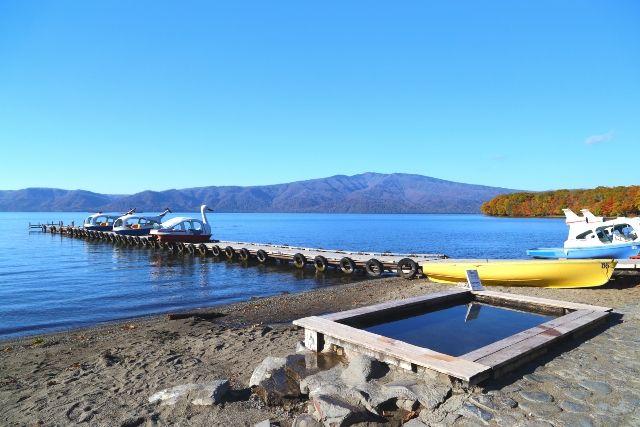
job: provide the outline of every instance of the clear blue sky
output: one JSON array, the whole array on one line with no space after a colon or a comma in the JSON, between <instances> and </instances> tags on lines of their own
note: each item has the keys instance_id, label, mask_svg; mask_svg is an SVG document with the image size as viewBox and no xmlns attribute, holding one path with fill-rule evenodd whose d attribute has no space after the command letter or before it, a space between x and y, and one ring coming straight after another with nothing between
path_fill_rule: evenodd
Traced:
<instances>
[{"instance_id":1,"label":"clear blue sky","mask_svg":"<svg viewBox=\"0 0 640 427\"><path fill-rule=\"evenodd\" d=\"M640 184L640 1L410 1L400 2L352 1L293 2L267 1L197 2L133 1L4 1L0 2L0 190L40 186L118 193L213 185L259 185L369 171L415 173L454 181L532 190Z\"/></svg>"}]
</instances>

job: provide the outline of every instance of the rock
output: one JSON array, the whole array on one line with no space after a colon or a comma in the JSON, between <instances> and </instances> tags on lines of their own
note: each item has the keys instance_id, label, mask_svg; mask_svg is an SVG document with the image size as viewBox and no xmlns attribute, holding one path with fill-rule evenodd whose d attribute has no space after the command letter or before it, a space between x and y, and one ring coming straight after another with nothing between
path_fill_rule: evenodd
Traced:
<instances>
[{"instance_id":1,"label":"rock","mask_svg":"<svg viewBox=\"0 0 640 427\"><path fill-rule=\"evenodd\" d=\"M477 419L486 424L493 418L492 414L474 405L469 403L464 403L458 413L464 417L467 418Z\"/></svg>"},{"instance_id":2,"label":"rock","mask_svg":"<svg viewBox=\"0 0 640 427\"><path fill-rule=\"evenodd\" d=\"M584 380L579 382L579 385L593 392L601 394L608 394L612 392L612 389L610 385L604 382L598 381L594 381Z\"/></svg>"},{"instance_id":3,"label":"rock","mask_svg":"<svg viewBox=\"0 0 640 427\"><path fill-rule=\"evenodd\" d=\"M207 406L220 403L229 389L229 380L217 380L212 382L202 389L195 391L190 394L190 398L194 398L191 403L195 405L203 405Z\"/></svg>"},{"instance_id":4,"label":"rock","mask_svg":"<svg viewBox=\"0 0 640 427\"><path fill-rule=\"evenodd\" d=\"M620 418L615 416L600 414L590 414L594 419L594 424L597 426L612 426L623 425ZM635 420L640 419L640 411L637 415L631 419Z\"/></svg>"},{"instance_id":5,"label":"rock","mask_svg":"<svg viewBox=\"0 0 640 427\"><path fill-rule=\"evenodd\" d=\"M466 396L463 394L454 394L446 400L437 408L446 412L453 413L458 412L466 401ZM421 412L427 412L426 410Z\"/></svg>"},{"instance_id":6,"label":"rock","mask_svg":"<svg viewBox=\"0 0 640 427\"><path fill-rule=\"evenodd\" d=\"M498 413L494 415L493 421L499 426L516 426L519 420L523 420L525 418L523 414L519 413L510 414Z\"/></svg>"},{"instance_id":7,"label":"rock","mask_svg":"<svg viewBox=\"0 0 640 427\"><path fill-rule=\"evenodd\" d=\"M520 422L516 424L516 427L554 427L554 425L546 421L540 420L535 420L527 419L526 421Z\"/></svg>"},{"instance_id":8,"label":"rock","mask_svg":"<svg viewBox=\"0 0 640 427\"><path fill-rule=\"evenodd\" d=\"M380 408L388 402L396 399L396 395L387 392L385 388L374 382L348 385L341 379L341 371L338 367L328 371L323 371L303 379L301 383L301 391L306 394L311 398L318 396L337 396L341 399L353 405L362 406L372 413L380 414Z\"/></svg>"},{"instance_id":9,"label":"rock","mask_svg":"<svg viewBox=\"0 0 640 427\"><path fill-rule=\"evenodd\" d=\"M485 409L491 410L495 410L499 409L499 408L493 399L493 396L487 395L472 395L471 398L471 402L476 405Z\"/></svg>"},{"instance_id":10,"label":"rock","mask_svg":"<svg viewBox=\"0 0 640 427\"><path fill-rule=\"evenodd\" d=\"M541 402L545 403L552 402L554 401L554 397L547 393L543 392L537 392L521 391L520 394L522 397L530 401L535 402Z\"/></svg>"},{"instance_id":11,"label":"rock","mask_svg":"<svg viewBox=\"0 0 640 427\"><path fill-rule=\"evenodd\" d=\"M585 413L589 412L589 408L585 405L583 404L570 401L561 401L559 404L560 408L567 412L578 413Z\"/></svg>"},{"instance_id":12,"label":"rock","mask_svg":"<svg viewBox=\"0 0 640 427\"><path fill-rule=\"evenodd\" d=\"M282 357L273 357L269 356L264 359L254 370L250 379L249 385L250 387L257 386L266 378L270 377L273 371L280 369L285 367L286 363L286 358Z\"/></svg>"},{"instance_id":13,"label":"rock","mask_svg":"<svg viewBox=\"0 0 640 427\"><path fill-rule=\"evenodd\" d=\"M556 376L543 373L531 373L533 374L528 374L523 376L523 380L524 379L530 382L537 383L553 382L559 380Z\"/></svg>"},{"instance_id":14,"label":"rock","mask_svg":"<svg viewBox=\"0 0 640 427\"><path fill-rule=\"evenodd\" d=\"M573 427L592 427L594 426L593 422L591 418L585 415L569 413L562 413L559 417L560 419L565 425Z\"/></svg>"},{"instance_id":15,"label":"rock","mask_svg":"<svg viewBox=\"0 0 640 427\"><path fill-rule=\"evenodd\" d=\"M229 384L229 380L217 380L204 384L196 384L192 383L188 384L180 385L160 391L154 394L148 399L150 403L160 402L161 405L172 405L182 398L186 398L193 399L193 404L200 405L211 405L215 403L219 403L228 390Z\"/></svg>"},{"instance_id":16,"label":"rock","mask_svg":"<svg viewBox=\"0 0 640 427\"><path fill-rule=\"evenodd\" d=\"M418 409L420 404L418 400L414 399L408 399L402 398L397 400L396 399L396 404L399 409L402 409L407 411L410 412L414 411Z\"/></svg>"},{"instance_id":17,"label":"rock","mask_svg":"<svg viewBox=\"0 0 640 427\"><path fill-rule=\"evenodd\" d=\"M414 418L403 424L403 427L427 427L427 425L421 421L416 418Z\"/></svg>"},{"instance_id":18,"label":"rock","mask_svg":"<svg viewBox=\"0 0 640 427\"><path fill-rule=\"evenodd\" d=\"M335 427L348 426L359 422L374 421L378 418L363 408L349 403L335 396L317 395L310 401L313 409L313 415L316 420L322 423L326 426Z\"/></svg>"},{"instance_id":19,"label":"rock","mask_svg":"<svg viewBox=\"0 0 640 427\"><path fill-rule=\"evenodd\" d=\"M379 378L388 372L388 366L382 362L376 360L368 356L360 354L355 354L350 360L347 368L342 371L342 379L348 384L359 384L367 382L374 378Z\"/></svg>"},{"instance_id":20,"label":"rock","mask_svg":"<svg viewBox=\"0 0 640 427\"><path fill-rule=\"evenodd\" d=\"M269 419L265 419L267 420L264 420L255 424L254 423L254 427L271 427L271 423Z\"/></svg>"},{"instance_id":21,"label":"rock","mask_svg":"<svg viewBox=\"0 0 640 427\"><path fill-rule=\"evenodd\" d=\"M586 389L578 387L572 387L568 388L562 389L562 393L567 397L576 400L583 401L591 396L593 393Z\"/></svg>"},{"instance_id":22,"label":"rock","mask_svg":"<svg viewBox=\"0 0 640 427\"><path fill-rule=\"evenodd\" d=\"M518 403L514 400L498 393L493 395L473 395L471 398L472 403L478 406L488 410L497 410L517 407Z\"/></svg>"},{"instance_id":23,"label":"rock","mask_svg":"<svg viewBox=\"0 0 640 427\"><path fill-rule=\"evenodd\" d=\"M399 400L418 400L427 410L432 410L445 401L452 391L451 386L440 383L425 383L410 379L408 380L400 380L391 382L384 385L387 394L395 396Z\"/></svg>"},{"instance_id":24,"label":"rock","mask_svg":"<svg viewBox=\"0 0 640 427\"><path fill-rule=\"evenodd\" d=\"M282 403L284 399L291 399L301 397L300 386L300 381L306 374L304 355L296 354L282 358L270 357L265 358L262 363L255 368L250 380L250 385L258 396L268 405L277 405Z\"/></svg>"},{"instance_id":25,"label":"rock","mask_svg":"<svg viewBox=\"0 0 640 427\"><path fill-rule=\"evenodd\" d=\"M342 383L341 378L341 371L340 367L334 367L334 368L317 372L302 379L300 383L300 392L311 396L317 389L326 384L333 384Z\"/></svg>"},{"instance_id":26,"label":"rock","mask_svg":"<svg viewBox=\"0 0 640 427\"><path fill-rule=\"evenodd\" d=\"M296 343L296 353L304 353L308 351L308 350L304 344L303 340Z\"/></svg>"},{"instance_id":27,"label":"rock","mask_svg":"<svg viewBox=\"0 0 640 427\"><path fill-rule=\"evenodd\" d=\"M309 414L302 414L300 415L299 415L293 420L292 427L322 427L322 424L321 424L317 421Z\"/></svg>"},{"instance_id":28,"label":"rock","mask_svg":"<svg viewBox=\"0 0 640 427\"><path fill-rule=\"evenodd\" d=\"M302 394L308 394L310 398L320 395L331 396L338 396L343 400L353 405L362 406L371 412L380 414L382 408L393 402L400 408L410 411L416 410L421 402L427 408L434 408L444 401L452 389L440 383L432 384L423 383L420 379L415 378L411 380L398 380L385 384L376 380L355 383L354 377L358 377L358 374L352 375L344 373L339 365L328 370L319 372L303 379L300 384L300 390ZM360 380L367 376L361 375ZM373 371L376 377L375 367Z\"/></svg>"},{"instance_id":29,"label":"rock","mask_svg":"<svg viewBox=\"0 0 640 427\"><path fill-rule=\"evenodd\" d=\"M198 384L185 384L162 390L153 394L148 400L150 403L154 403L160 401L162 405L172 405L176 403L180 397L185 396L192 390L199 388Z\"/></svg>"},{"instance_id":30,"label":"rock","mask_svg":"<svg viewBox=\"0 0 640 427\"><path fill-rule=\"evenodd\" d=\"M519 402L519 408L523 411L529 416L541 418L547 418L552 417L562 411L557 405L548 403L539 403L527 401Z\"/></svg>"},{"instance_id":31,"label":"rock","mask_svg":"<svg viewBox=\"0 0 640 427\"><path fill-rule=\"evenodd\" d=\"M502 392L506 393L510 393L519 391L521 390L521 386L517 384L511 384L502 388Z\"/></svg>"},{"instance_id":32,"label":"rock","mask_svg":"<svg viewBox=\"0 0 640 427\"><path fill-rule=\"evenodd\" d=\"M449 413L444 417L443 422L443 423L445 426L449 426L454 425L454 424L461 416L458 414L453 413Z\"/></svg>"}]
</instances>

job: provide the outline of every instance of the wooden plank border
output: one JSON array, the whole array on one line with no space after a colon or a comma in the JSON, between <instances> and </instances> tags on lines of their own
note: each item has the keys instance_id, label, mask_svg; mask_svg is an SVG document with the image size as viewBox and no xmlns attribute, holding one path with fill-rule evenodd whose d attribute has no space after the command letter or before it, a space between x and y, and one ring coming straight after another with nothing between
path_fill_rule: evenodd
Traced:
<instances>
[{"instance_id":1,"label":"wooden plank border","mask_svg":"<svg viewBox=\"0 0 640 427\"><path fill-rule=\"evenodd\" d=\"M541 354L546 352L553 342L567 339L585 330L590 329L605 322L609 312L598 311L580 310L571 314L579 314L573 319L562 319L570 315L559 318L564 320L554 327L548 327L544 324L533 328L537 333L517 342L504 342L505 347L497 351L476 359L477 362L491 366L495 378L524 364ZM469 359L465 354L461 358Z\"/></svg>"},{"instance_id":2,"label":"wooden plank border","mask_svg":"<svg viewBox=\"0 0 640 427\"><path fill-rule=\"evenodd\" d=\"M341 312L309 317L293 321L295 325L305 328L305 347L315 351L331 351L332 345L367 354L385 362L413 370L419 367L434 371L474 384L492 376L498 376L523 364L545 351L555 341L571 337L606 321L611 308L521 295L487 291L471 291L464 289L452 289L432 294L400 300L391 301ZM535 307L567 313L542 324L457 357L445 354L356 328L339 322L366 316L383 316L399 310L404 311L422 306L428 307L469 299L470 295L472 300L514 307Z\"/></svg>"},{"instance_id":3,"label":"wooden plank border","mask_svg":"<svg viewBox=\"0 0 640 427\"><path fill-rule=\"evenodd\" d=\"M355 328L317 316L313 316L296 320L294 324L323 335L324 343L332 342L339 345L343 343L354 345L376 355L383 359L387 356L397 360L413 364L458 378L471 383L475 383L486 378L490 371L489 367L476 362L448 355L393 339Z\"/></svg>"},{"instance_id":4,"label":"wooden plank border","mask_svg":"<svg viewBox=\"0 0 640 427\"><path fill-rule=\"evenodd\" d=\"M578 310L589 310L610 312L613 309L606 307L595 306L586 304L535 297L518 294L514 294L491 291L486 290L484 291L473 291L472 293L478 301L495 301L507 303L529 303L532 305L554 307L573 311Z\"/></svg>"},{"instance_id":5,"label":"wooden plank border","mask_svg":"<svg viewBox=\"0 0 640 427\"><path fill-rule=\"evenodd\" d=\"M422 296L414 297L401 300L393 300L382 303L340 312L319 316L325 319L335 321L342 321L372 314L383 315L388 312L403 309L405 310L419 306L430 306L457 300L473 297L470 291L462 289L453 289L451 290L443 291Z\"/></svg>"}]
</instances>

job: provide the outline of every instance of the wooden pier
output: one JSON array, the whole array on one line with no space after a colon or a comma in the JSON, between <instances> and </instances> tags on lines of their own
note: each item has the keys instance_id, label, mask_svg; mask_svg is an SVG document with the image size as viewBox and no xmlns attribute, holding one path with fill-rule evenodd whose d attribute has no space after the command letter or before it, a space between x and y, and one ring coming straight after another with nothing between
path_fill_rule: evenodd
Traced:
<instances>
[{"instance_id":1,"label":"wooden pier","mask_svg":"<svg viewBox=\"0 0 640 427\"><path fill-rule=\"evenodd\" d=\"M30 224L29 228L36 228L44 232L91 240L98 240L116 244L161 250L176 254L208 256L244 262L255 260L261 263L272 261L291 263L297 268L302 269L311 265L319 272L323 272L330 268L340 270L345 274L349 275L361 270L371 277L378 277L387 272L396 273L402 277L410 279L423 275L419 263L426 261L435 262L449 258L443 254L405 254L385 252L365 252L301 247L264 243L225 241L214 241L197 244L192 243L170 242L162 243L150 236L126 236L106 231L94 231L70 225L60 223ZM640 275L640 259L631 259L627 260L619 260L614 272L615 276Z\"/></svg>"},{"instance_id":2,"label":"wooden pier","mask_svg":"<svg viewBox=\"0 0 640 427\"><path fill-rule=\"evenodd\" d=\"M148 248L186 255L210 256L245 262L256 260L261 263L272 261L291 263L297 268L302 269L308 266L313 266L317 272L323 272L330 268L339 270L348 275L360 270L365 272L369 277L378 277L387 272L396 273L402 277L411 279L422 274L418 262L448 258L443 254L404 254L385 252L367 252L310 248L275 244L227 241L213 241L205 243L160 242L151 236L126 236L107 231L95 231L73 226L55 225L42 225L42 231L50 233L91 240L98 240L115 244Z\"/></svg>"},{"instance_id":3,"label":"wooden pier","mask_svg":"<svg viewBox=\"0 0 640 427\"><path fill-rule=\"evenodd\" d=\"M29 222L28 226L28 230L31 231L39 231L46 232L48 227L62 227L64 226L62 221L57 221L59 222L39 223L33 223ZM73 222L72 225L73 227Z\"/></svg>"}]
</instances>

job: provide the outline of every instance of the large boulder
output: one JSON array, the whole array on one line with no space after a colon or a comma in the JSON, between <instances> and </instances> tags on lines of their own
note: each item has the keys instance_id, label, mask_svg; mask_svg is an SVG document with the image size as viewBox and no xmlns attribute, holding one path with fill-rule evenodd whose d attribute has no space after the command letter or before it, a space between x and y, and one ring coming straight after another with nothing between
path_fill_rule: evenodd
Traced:
<instances>
[{"instance_id":1,"label":"large boulder","mask_svg":"<svg viewBox=\"0 0 640 427\"><path fill-rule=\"evenodd\" d=\"M311 396L316 393L317 390L324 386L336 386L345 385L341 379L342 368L339 365L330 369L318 371L319 372L307 376L300 381L300 393Z\"/></svg>"},{"instance_id":2,"label":"large boulder","mask_svg":"<svg viewBox=\"0 0 640 427\"><path fill-rule=\"evenodd\" d=\"M295 354L284 357L267 357L255 369L251 377L249 385L258 396L268 405L276 405L284 403L284 399L293 399L301 397L300 386L300 382L306 373L304 355L299 354Z\"/></svg>"},{"instance_id":3,"label":"large boulder","mask_svg":"<svg viewBox=\"0 0 640 427\"><path fill-rule=\"evenodd\" d=\"M382 377L387 373L389 369L387 365L384 363L362 354L356 354L350 358L348 366L342 371L341 378L348 384L363 384L373 379Z\"/></svg>"},{"instance_id":4,"label":"large boulder","mask_svg":"<svg viewBox=\"0 0 640 427\"><path fill-rule=\"evenodd\" d=\"M376 421L380 421L380 418L360 406L351 404L340 397L331 395L316 395L311 399L310 410L314 418L325 426L330 427L337 427L348 426L359 422Z\"/></svg>"},{"instance_id":5,"label":"large boulder","mask_svg":"<svg viewBox=\"0 0 640 427\"><path fill-rule=\"evenodd\" d=\"M292 427L322 427L322 424L315 419L312 415L308 414L300 414L293 420Z\"/></svg>"},{"instance_id":6,"label":"large boulder","mask_svg":"<svg viewBox=\"0 0 640 427\"><path fill-rule=\"evenodd\" d=\"M430 383L409 379L404 379L384 384L387 393L396 396L399 401L417 401L428 410L432 410L444 402L451 394L452 390L451 386L436 382Z\"/></svg>"},{"instance_id":7,"label":"large boulder","mask_svg":"<svg viewBox=\"0 0 640 427\"><path fill-rule=\"evenodd\" d=\"M339 365L329 370L319 372L303 379L300 384L301 392L308 395L310 399L320 396L336 396L352 405L364 407L372 413L381 414L381 408L397 397L394 394L389 392L381 385L375 381L367 382L366 381L358 382L354 381L359 375L344 374L344 370Z\"/></svg>"},{"instance_id":8,"label":"large boulder","mask_svg":"<svg viewBox=\"0 0 640 427\"><path fill-rule=\"evenodd\" d=\"M155 393L148 399L150 403L160 402L160 405L172 405L183 399L191 401L192 404L199 405L211 405L220 403L227 392L229 388L229 380L223 379L200 384L192 383L175 386Z\"/></svg>"}]
</instances>

